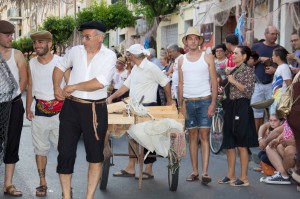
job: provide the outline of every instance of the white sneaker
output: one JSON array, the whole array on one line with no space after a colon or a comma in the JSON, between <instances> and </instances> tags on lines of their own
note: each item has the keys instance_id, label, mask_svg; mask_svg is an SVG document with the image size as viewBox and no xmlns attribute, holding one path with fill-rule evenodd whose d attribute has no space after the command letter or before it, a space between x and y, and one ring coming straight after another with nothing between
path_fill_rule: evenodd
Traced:
<instances>
[{"instance_id":1,"label":"white sneaker","mask_svg":"<svg viewBox=\"0 0 300 199\"><path fill-rule=\"evenodd\" d=\"M278 172L273 175L273 176L265 178L264 181L265 183L272 184L285 184L283 185L291 184L291 180L290 182L289 178L283 178L281 174Z\"/></svg>"}]
</instances>

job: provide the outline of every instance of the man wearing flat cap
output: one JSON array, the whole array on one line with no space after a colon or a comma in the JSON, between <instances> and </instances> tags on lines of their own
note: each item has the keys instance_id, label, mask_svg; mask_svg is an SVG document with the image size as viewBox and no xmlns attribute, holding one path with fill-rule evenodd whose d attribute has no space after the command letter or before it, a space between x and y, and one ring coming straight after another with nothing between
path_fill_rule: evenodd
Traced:
<instances>
[{"instance_id":1,"label":"man wearing flat cap","mask_svg":"<svg viewBox=\"0 0 300 199\"><path fill-rule=\"evenodd\" d=\"M15 168L15 164L19 161L19 154L18 156L21 133L23 124L24 107L21 96L27 85L27 63L23 54L18 50L12 48L12 44L13 36L15 29L14 25L9 22L4 20L0 20L0 53L6 62L11 72L18 84L18 88L13 94L13 98L7 137L6 152L4 158L5 167L4 184L4 194L12 196L22 196L22 192L17 190L13 184L12 180Z\"/></svg>"},{"instance_id":2,"label":"man wearing flat cap","mask_svg":"<svg viewBox=\"0 0 300 199\"><path fill-rule=\"evenodd\" d=\"M189 134L189 145L192 167L192 174L186 178L186 181L194 181L199 180L198 161L198 149L199 137L201 141L202 163L202 174L201 176L202 184L207 184L211 182L211 178L208 174L209 155L210 151L209 144L209 135L212 122L212 116L214 115L215 111L217 92L217 76L213 56L206 53L199 48L204 42L203 38L195 27L189 27L185 35L182 40L183 42L189 49L188 53L181 58L178 63L178 73L179 77L178 88L178 106L179 112L185 113L185 124Z\"/></svg>"},{"instance_id":3,"label":"man wearing flat cap","mask_svg":"<svg viewBox=\"0 0 300 199\"><path fill-rule=\"evenodd\" d=\"M167 100L167 105L171 105L172 103L171 93L169 80L165 74L153 63L146 58L150 53L142 45L138 44L133 44L128 50L130 60L135 64L130 74L121 87L112 95L107 99L107 103L112 103L112 100L120 96L129 90L129 96L139 101L142 99L143 106L153 106L157 105L157 93L158 85L164 88ZM136 158L129 158L129 162L126 168L114 174L115 177L135 177L135 170ZM143 173L143 179L151 179L154 177L152 167L153 164L156 160L156 158L148 158L144 162L146 165L145 169ZM129 146L129 153L134 155L134 153ZM145 150L145 155L147 152Z\"/></svg>"},{"instance_id":4,"label":"man wearing flat cap","mask_svg":"<svg viewBox=\"0 0 300 199\"><path fill-rule=\"evenodd\" d=\"M39 31L31 34L30 37L33 42L33 47L37 55L37 57L32 58L29 63L29 79L26 102L26 117L31 123L32 142L33 144L37 168L40 180L39 185L36 189L36 196L43 197L47 195L46 167L47 163L47 156L49 152L51 144L52 143L55 149L57 148L59 123L59 115L63 102L55 99L52 80L53 69L62 58L51 53L52 41L52 34L48 31ZM34 111L31 110L32 102L35 101L35 106Z\"/></svg>"},{"instance_id":5,"label":"man wearing flat cap","mask_svg":"<svg viewBox=\"0 0 300 199\"><path fill-rule=\"evenodd\" d=\"M63 193L63 198L67 199L71 198L71 177L74 169L74 165L76 157L76 150L78 141L82 132L86 151L86 159L89 163L88 176L88 183L86 199L90 199L94 198L94 194L101 175L102 165L104 158L103 152L104 146L104 142L108 125L108 118L106 101L107 95L107 87L111 82L114 71L114 67L117 59L115 53L102 44L105 34L106 28L100 21L91 21L81 24L78 30L80 31L83 45L75 46L64 56L63 61L58 63L54 70L53 75L54 92L56 99L61 100L65 99L63 107L60 114L59 141L58 142L58 161L57 172L59 175ZM60 87L60 83L66 70L72 67L67 87L66 85L62 90Z\"/></svg>"}]
</instances>

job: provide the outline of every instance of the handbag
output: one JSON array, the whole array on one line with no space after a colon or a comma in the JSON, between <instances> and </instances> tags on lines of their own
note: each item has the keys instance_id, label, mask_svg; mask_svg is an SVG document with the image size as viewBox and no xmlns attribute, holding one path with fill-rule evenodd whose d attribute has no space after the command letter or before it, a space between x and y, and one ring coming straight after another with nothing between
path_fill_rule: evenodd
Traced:
<instances>
[{"instance_id":1,"label":"handbag","mask_svg":"<svg viewBox=\"0 0 300 199\"><path fill-rule=\"evenodd\" d=\"M293 84L291 84L287 89L284 94L282 94L280 101L277 106L277 114L282 117L284 117L288 116L291 110L294 103L299 99L300 95L294 100L293 99Z\"/></svg>"},{"instance_id":2,"label":"handbag","mask_svg":"<svg viewBox=\"0 0 300 199\"><path fill-rule=\"evenodd\" d=\"M226 108L230 102L231 101L230 98L230 82L228 81L228 77L227 77L222 81L221 85L223 86L223 95L221 101L222 106L225 110ZM237 67L232 70L229 75L233 75L238 72L238 69L241 69L241 65L240 67Z\"/></svg>"},{"instance_id":3,"label":"handbag","mask_svg":"<svg viewBox=\"0 0 300 199\"><path fill-rule=\"evenodd\" d=\"M275 100L274 98L269 98L271 99L268 99L260 101L253 103L250 105L252 108L259 109L265 109L272 105ZM261 83L261 82L257 76L255 75L256 82ZM260 84L257 85L260 86Z\"/></svg>"},{"instance_id":4,"label":"handbag","mask_svg":"<svg viewBox=\"0 0 300 199\"><path fill-rule=\"evenodd\" d=\"M283 93L279 102L277 106L277 114L282 117L284 117L288 116L291 111L293 104L299 99L300 95L296 97L295 101L294 98L294 93L293 84L299 81L299 77L300 73L299 71L298 73L295 77L291 85L288 86L285 92L286 93Z\"/></svg>"}]
</instances>

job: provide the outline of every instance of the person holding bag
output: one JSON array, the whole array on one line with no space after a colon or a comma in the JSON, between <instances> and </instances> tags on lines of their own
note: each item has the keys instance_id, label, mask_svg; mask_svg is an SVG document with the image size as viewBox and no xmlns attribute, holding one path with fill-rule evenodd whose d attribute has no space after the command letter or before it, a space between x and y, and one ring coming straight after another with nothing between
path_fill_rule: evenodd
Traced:
<instances>
[{"instance_id":1,"label":"person holding bag","mask_svg":"<svg viewBox=\"0 0 300 199\"><path fill-rule=\"evenodd\" d=\"M249 186L248 173L248 161L249 157L248 150L249 147L258 147L258 140L255 125L253 111L250 105L250 100L254 90L255 78L253 68L249 67L245 64L250 57L251 51L248 46L238 46L234 51L233 60L236 64L236 71L230 75L228 77L229 84L228 85L230 91L228 103L225 108L224 123L223 131L224 135L222 148L227 150L227 157L228 167L227 176L217 182L220 184L229 184L233 186ZM241 174L239 178L236 178L235 174L236 148L238 148L240 156L241 168Z\"/></svg>"}]
</instances>

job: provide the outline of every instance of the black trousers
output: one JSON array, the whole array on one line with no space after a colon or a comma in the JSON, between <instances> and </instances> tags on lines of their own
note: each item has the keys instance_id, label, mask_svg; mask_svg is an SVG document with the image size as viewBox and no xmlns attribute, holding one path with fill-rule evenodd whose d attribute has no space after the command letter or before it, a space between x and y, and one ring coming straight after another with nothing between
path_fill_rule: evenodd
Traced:
<instances>
[{"instance_id":1,"label":"black trousers","mask_svg":"<svg viewBox=\"0 0 300 199\"><path fill-rule=\"evenodd\" d=\"M6 152L4 158L4 163L7 164L14 164L19 161L19 151L20 141L23 124L25 110L24 109L23 103L21 98L21 94L13 100L11 109L9 125L8 130L7 139Z\"/></svg>"},{"instance_id":2,"label":"black trousers","mask_svg":"<svg viewBox=\"0 0 300 199\"><path fill-rule=\"evenodd\" d=\"M97 127L97 133L99 140L96 139L95 133L93 125L93 119L92 104L86 104L66 99L63 106L59 116L60 120L59 130L58 151L58 160L57 173L64 174L69 174L73 173L76 156L77 145L82 132L83 136L83 139L86 152L86 160L91 163L96 163L103 162L104 158L103 154L104 144L106 134L108 125L108 118L107 107L106 103L96 104L96 110L98 126Z\"/></svg>"}]
</instances>

